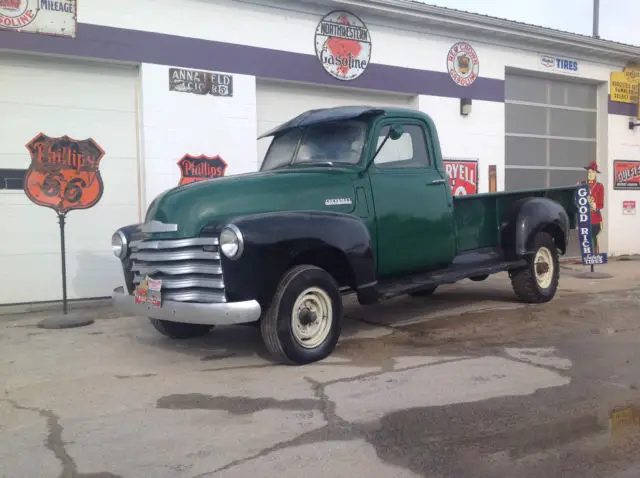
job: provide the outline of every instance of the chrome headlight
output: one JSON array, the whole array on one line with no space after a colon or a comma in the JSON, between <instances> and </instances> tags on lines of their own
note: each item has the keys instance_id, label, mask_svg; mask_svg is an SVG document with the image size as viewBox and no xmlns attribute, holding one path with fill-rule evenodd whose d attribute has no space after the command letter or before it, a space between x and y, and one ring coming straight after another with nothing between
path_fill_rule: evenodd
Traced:
<instances>
[{"instance_id":1,"label":"chrome headlight","mask_svg":"<svg viewBox=\"0 0 640 478\"><path fill-rule=\"evenodd\" d=\"M244 240L241 232L238 227L232 224L229 224L224 227L221 232L219 237L220 249L226 257L233 260L237 259L242 255L244 247Z\"/></svg>"},{"instance_id":2,"label":"chrome headlight","mask_svg":"<svg viewBox=\"0 0 640 478\"><path fill-rule=\"evenodd\" d=\"M113 234L112 239L112 250L115 256L120 259L124 259L128 252L128 241L126 236L120 229Z\"/></svg>"}]
</instances>

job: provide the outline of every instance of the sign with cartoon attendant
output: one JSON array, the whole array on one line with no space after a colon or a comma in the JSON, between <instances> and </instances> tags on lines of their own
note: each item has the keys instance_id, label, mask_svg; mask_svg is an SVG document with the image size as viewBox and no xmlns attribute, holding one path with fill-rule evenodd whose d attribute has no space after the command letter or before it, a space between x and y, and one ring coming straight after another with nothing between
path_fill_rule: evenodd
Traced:
<instances>
[{"instance_id":1,"label":"sign with cartoon attendant","mask_svg":"<svg viewBox=\"0 0 640 478\"><path fill-rule=\"evenodd\" d=\"M447 70L452 80L460 86L467 87L474 83L479 74L479 62L477 54L471 45L466 42L458 42L451 47L447 55Z\"/></svg>"},{"instance_id":2,"label":"sign with cartoon attendant","mask_svg":"<svg viewBox=\"0 0 640 478\"><path fill-rule=\"evenodd\" d=\"M597 163L594 161L584 168L587 172L587 182L580 183L589 185L589 192L588 201L590 208L590 230L595 253L599 253L599 244L598 237L602 229L603 220L602 213L602 209L604 209L604 199L605 193L603 184L597 181L597 176L600 172L597 167Z\"/></svg>"},{"instance_id":3,"label":"sign with cartoon attendant","mask_svg":"<svg viewBox=\"0 0 640 478\"><path fill-rule=\"evenodd\" d=\"M0 0L0 29L72 37L76 36L76 24L77 0Z\"/></svg>"},{"instance_id":4,"label":"sign with cartoon attendant","mask_svg":"<svg viewBox=\"0 0 640 478\"><path fill-rule=\"evenodd\" d=\"M26 145L31 157L31 163L25 176L24 190L29 199L36 204L54 209L59 214L65 214L72 209L87 209L93 207L101 199L103 192L103 183L99 168L100 162L105 153L97 143L91 138L83 140L75 140L66 135L61 137L49 137L41 132Z\"/></svg>"},{"instance_id":5,"label":"sign with cartoon attendant","mask_svg":"<svg viewBox=\"0 0 640 478\"><path fill-rule=\"evenodd\" d=\"M317 26L315 34L315 49L317 57L324 69L334 78L347 81L354 80L363 74L370 62L372 44L368 28L360 18L353 14L345 11L332 11L323 17Z\"/></svg>"},{"instance_id":6,"label":"sign with cartoon attendant","mask_svg":"<svg viewBox=\"0 0 640 478\"><path fill-rule=\"evenodd\" d=\"M189 183L225 176L228 164L218 155L210 157L202 154L198 156L193 156L187 153L177 163L181 172L181 178L178 185L190 184Z\"/></svg>"},{"instance_id":7,"label":"sign with cartoon attendant","mask_svg":"<svg viewBox=\"0 0 640 478\"><path fill-rule=\"evenodd\" d=\"M448 176L453 195L457 196L473 194L477 194L478 190L478 160L472 160L443 159L443 165Z\"/></svg>"}]
</instances>

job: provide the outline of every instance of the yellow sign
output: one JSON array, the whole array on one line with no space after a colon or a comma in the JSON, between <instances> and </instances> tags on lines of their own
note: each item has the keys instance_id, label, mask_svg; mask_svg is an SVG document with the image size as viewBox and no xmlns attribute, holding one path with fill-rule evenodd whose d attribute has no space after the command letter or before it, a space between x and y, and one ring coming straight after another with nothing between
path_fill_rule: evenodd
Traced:
<instances>
[{"instance_id":1,"label":"yellow sign","mask_svg":"<svg viewBox=\"0 0 640 478\"><path fill-rule=\"evenodd\" d=\"M623 72L612 72L610 75L610 91L611 101L634 104L638 104L638 89L639 85L638 80L640 77L640 70L638 70L638 79L633 80L629 81L629 77L633 77L630 70Z\"/></svg>"}]
</instances>

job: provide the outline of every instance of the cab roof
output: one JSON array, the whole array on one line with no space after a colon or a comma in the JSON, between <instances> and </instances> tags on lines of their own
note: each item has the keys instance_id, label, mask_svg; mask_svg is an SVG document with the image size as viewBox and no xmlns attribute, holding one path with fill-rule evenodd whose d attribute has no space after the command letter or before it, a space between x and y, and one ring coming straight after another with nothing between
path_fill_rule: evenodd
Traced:
<instances>
[{"instance_id":1,"label":"cab roof","mask_svg":"<svg viewBox=\"0 0 640 478\"><path fill-rule=\"evenodd\" d=\"M414 115L419 112L409 109L386 107L356 106L343 106L330 108L316 109L307 111L278 126L259 136L258 139L266 137L278 135L292 129L332 121L354 119L367 116L391 115L395 113L413 114Z\"/></svg>"}]
</instances>

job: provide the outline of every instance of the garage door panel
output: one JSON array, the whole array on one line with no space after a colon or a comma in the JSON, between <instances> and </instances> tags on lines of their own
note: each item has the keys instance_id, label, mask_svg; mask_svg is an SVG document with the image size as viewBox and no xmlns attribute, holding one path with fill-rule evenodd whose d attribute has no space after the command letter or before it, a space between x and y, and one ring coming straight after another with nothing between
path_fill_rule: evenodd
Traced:
<instances>
[{"instance_id":1,"label":"garage door panel","mask_svg":"<svg viewBox=\"0 0 640 478\"><path fill-rule=\"evenodd\" d=\"M581 168L589 162L595 160L597 151L597 143L594 141L581 141L557 139L549 139L549 157L551 166L572 167Z\"/></svg>"},{"instance_id":2,"label":"garage door panel","mask_svg":"<svg viewBox=\"0 0 640 478\"><path fill-rule=\"evenodd\" d=\"M61 263L59 252L50 254L40 254L0 255L0 260L5 268L11 271L22 270L23 274L13 276L11 281L6 281L3 285L2 297L11 297L11 303L19 303L36 301L50 301L61 300L62 295L61 284ZM122 277L121 266L111 253L104 253L100 254L85 252L70 252L67 256L67 278L68 295L70 299L78 298L105 297L106 284L116 286L121 285Z\"/></svg>"},{"instance_id":3,"label":"garage door panel","mask_svg":"<svg viewBox=\"0 0 640 478\"><path fill-rule=\"evenodd\" d=\"M24 154L28 166L29 160L28 152L25 147L26 143L41 132L53 137L67 135L75 139L80 140L92 137L110 156L119 157L129 157L133 160L137 160L136 115L132 113L115 111L82 109L83 110L62 110L54 108L35 106L22 106L15 104L10 104L5 111L6 104L0 106L12 120L4 128L2 153Z\"/></svg>"},{"instance_id":4,"label":"garage door panel","mask_svg":"<svg viewBox=\"0 0 640 478\"><path fill-rule=\"evenodd\" d=\"M506 139L506 154L510 159L509 165L530 166L546 166L546 156L547 140L542 138L520 137L508 136Z\"/></svg>"},{"instance_id":5,"label":"garage door panel","mask_svg":"<svg viewBox=\"0 0 640 478\"><path fill-rule=\"evenodd\" d=\"M0 54L0 63L11 67L0 69L0 87L11 86L11 96L1 98L3 102L48 106L52 107L104 109L134 112L135 108L135 89L130 87L137 77L137 69L132 67L116 66L108 66L90 63L42 58L37 59L16 55ZM105 102L106 97L109 101Z\"/></svg>"},{"instance_id":6,"label":"garage door panel","mask_svg":"<svg viewBox=\"0 0 640 478\"><path fill-rule=\"evenodd\" d=\"M569 110L557 109L550 109L550 127L551 135L556 136L579 138L595 138L597 134L597 114L593 112Z\"/></svg>"}]
</instances>

